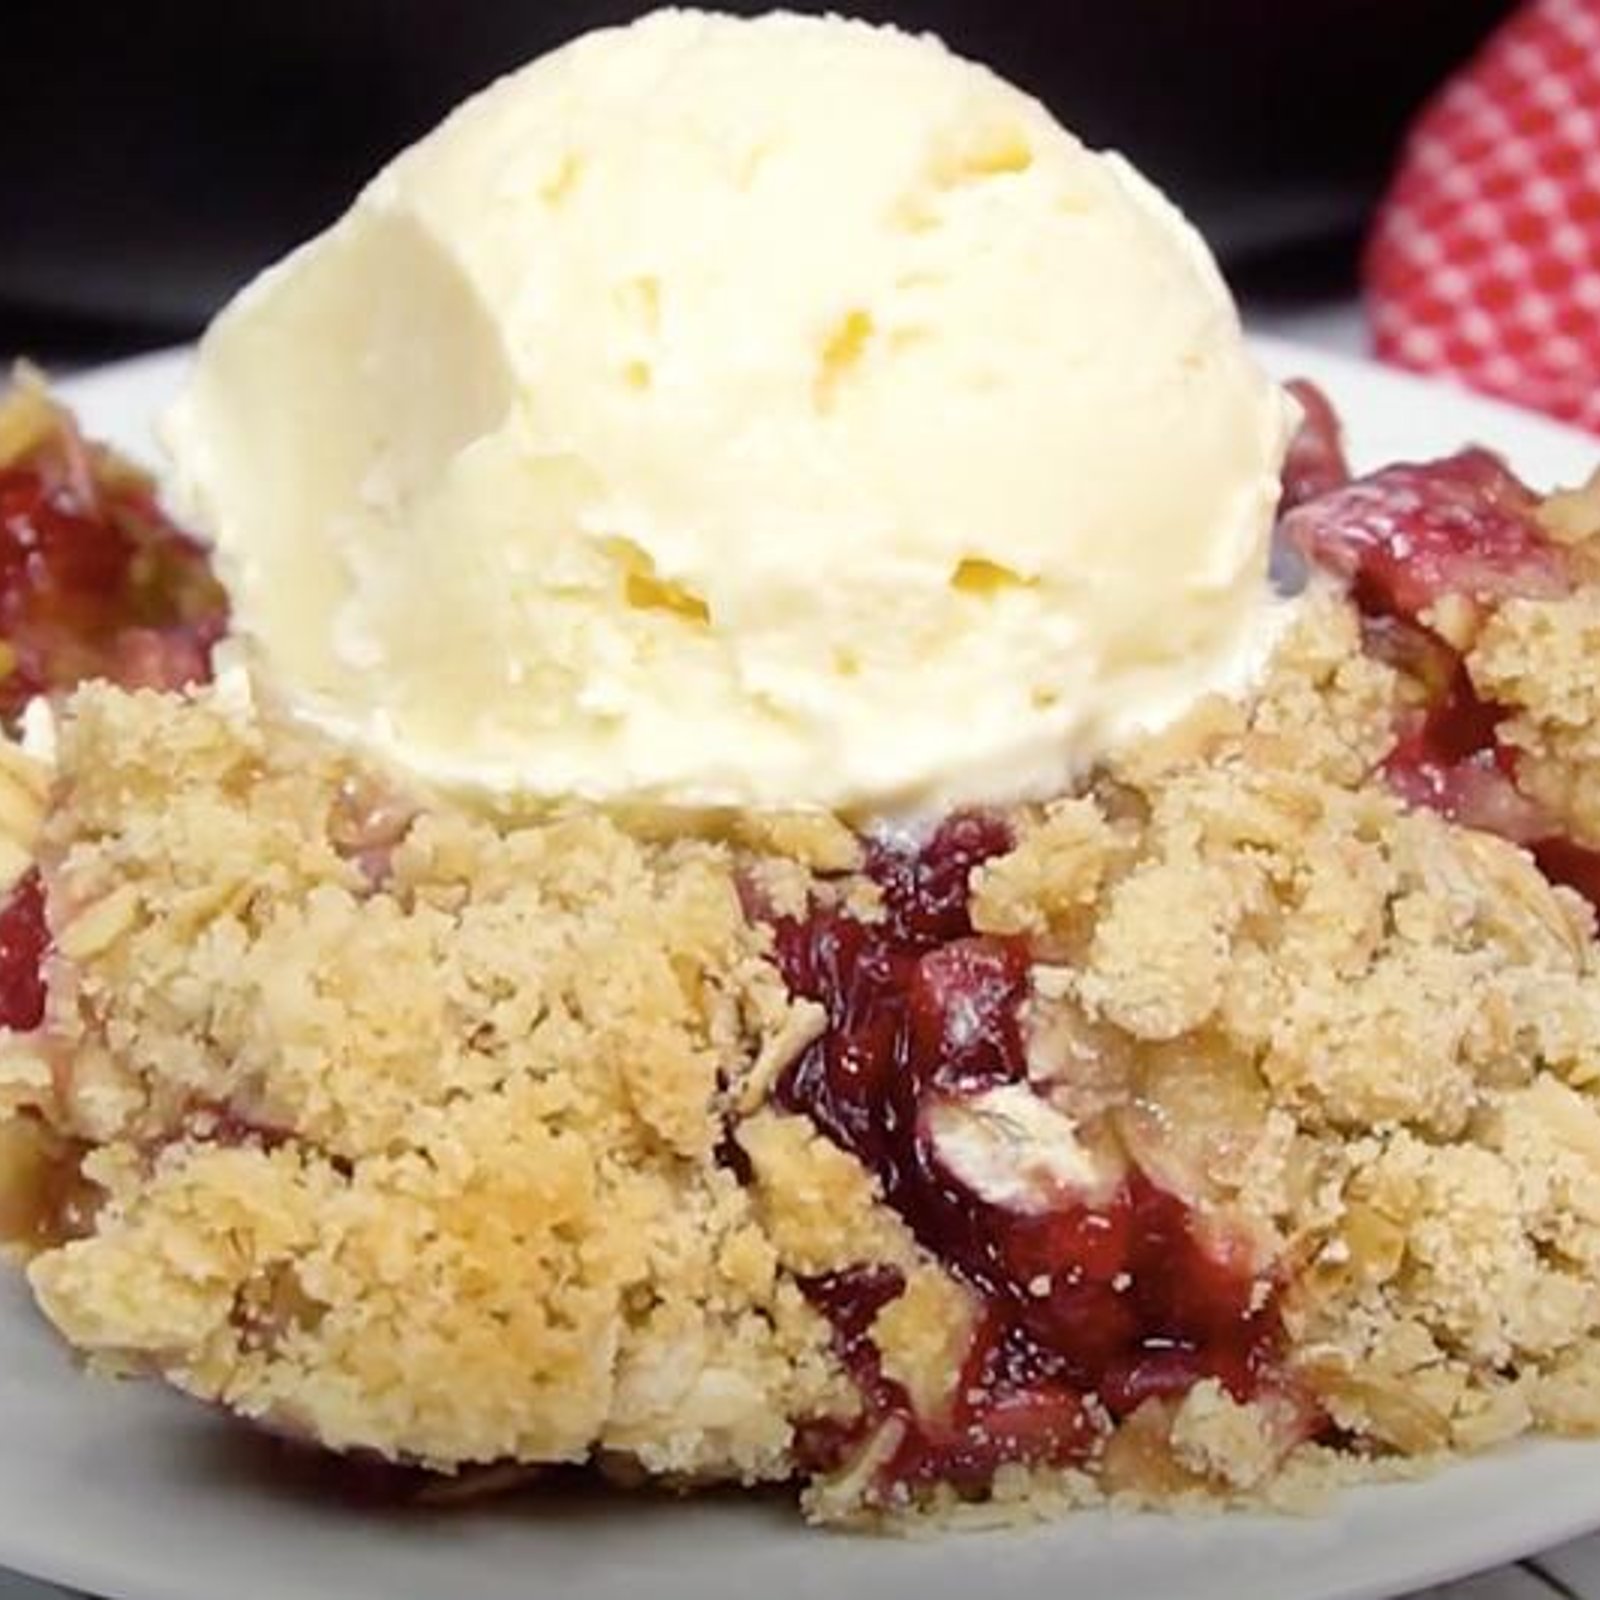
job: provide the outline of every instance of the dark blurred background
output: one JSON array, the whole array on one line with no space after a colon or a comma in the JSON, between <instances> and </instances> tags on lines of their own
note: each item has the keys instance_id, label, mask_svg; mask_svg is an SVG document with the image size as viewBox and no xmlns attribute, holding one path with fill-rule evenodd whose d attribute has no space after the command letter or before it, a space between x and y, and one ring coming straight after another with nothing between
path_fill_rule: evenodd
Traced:
<instances>
[{"instance_id":1,"label":"dark blurred background","mask_svg":"<svg viewBox=\"0 0 1600 1600\"><path fill-rule=\"evenodd\" d=\"M65 0L5 0L0 140L7 166L0 215L0 357L23 351L54 362L98 359L187 337L234 287L289 246L330 221L368 174L473 88L577 32L642 13L649 5L618 0L152 0L138 6ZM1357 244L1410 114L1511 6L1510 0L981 0L862 0L841 8L938 34L1035 92L1090 143L1120 147L1183 204L1213 242L1238 289L1255 303L1337 293L1352 282Z\"/></svg>"}]
</instances>

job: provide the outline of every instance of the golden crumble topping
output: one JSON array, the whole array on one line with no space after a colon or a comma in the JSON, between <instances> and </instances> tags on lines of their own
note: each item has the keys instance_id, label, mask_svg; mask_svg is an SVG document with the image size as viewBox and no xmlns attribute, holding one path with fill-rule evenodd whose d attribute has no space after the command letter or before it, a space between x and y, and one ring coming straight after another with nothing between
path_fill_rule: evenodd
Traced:
<instances>
[{"instance_id":1,"label":"golden crumble topping","mask_svg":"<svg viewBox=\"0 0 1600 1600\"><path fill-rule=\"evenodd\" d=\"M423 815L394 849L382 893L332 841L329 822L351 774L303 742L194 699L83 690L61 732L59 796L42 845L56 919L49 1030L73 1049L48 1114L97 1146L85 1171L105 1192L91 1235L36 1258L29 1271L42 1306L78 1345L114 1360L150 1363L184 1388L339 1447L362 1446L430 1463L581 1459L597 1446L634 1452L654 1470L767 1476L785 1469L790 1417L848 1406L850 1396L825 1356L822 1324L785 1278L749 1195L712 1159L721 1104L789 1020L790 1004L740 911L726 851L698 843L646 849L598 816L503 833L455 815Z\"/></svg>"},{"instance_id":2,"label":"golden crumble topping","mask_svg":"<svg viewBox=\"0 0 1600 1600\"><path fill-rule=\"evenodd\" d=\"M1600 954L1591 907L1512 842L1409 807L1378 779L1406 699L1397 672L1364 651L1357 614L1339 594L1313 587L1251 704L1206 700L1182 723L1125 751L1078 794L1009 815L1010 841L972 871L963 962L1024 950L1026 1083L969 1095L929 1089L915 1135L978 1209L1036 1226L1068 1191L1104 1209L1135 1180L1183 1206L1199 1250L1252 1289L1241 1316L1278 1318L1277 1378L1248 1395L1217 1374L1144 1399L1085 1395L1072 1462L1033 1460L1019 1441L1044 1423L1007 1400L970 1437L1014 1444L980 1491L917 1466L1000 1360L981 1272L941 1256L894 1184L794 1100L788 1075L823 1049L837 1017L785 976L782 928L820 906L870 931L899 916L860 838L831 817L744 818L688 838L588 811L515 825L467 815L213 689L183 695L82 688L61 720L53 779L12 745L0 752L0 869L41 868L53 940L44 1028L0 1047L0 1227L25 1250L38 1303L71 1343L106 1368L148 1371L271 1428L432 1467L625 1459L672 1480L806 1478L812 1516L850 1522L900 1509L964 1521L1046 1514L1094 1498L1308 1503L1330 1487L1540 1430L1600 1431ZM1475 633L1465 660L1479 690L1502 707L1531 792L1584 839L1600 839L1588 772L1596 752L1597 589L1507 602ZM864 1283L878 1296L848 1328L827 1298ZM880 1484L891 1467L915 1488L886 1502Z\"/></svg>"},{"instance_id":3,"label":"golden crumble topping","mask_svg":"<svg viewBox=\"0 0 1600 1600\"><path fill-rule=\"evenodd\" d=\"M1479 693L1512 710L1502 735L1522 753L1518 779L1531 796L1551 809L1566 830L1581 843L1600 846L1600 677L1593 665L1600 657L1600 588L1585 588L1559 600L1511 599L1487 623L1467 661Z\"/></svg>"}]
</instances>

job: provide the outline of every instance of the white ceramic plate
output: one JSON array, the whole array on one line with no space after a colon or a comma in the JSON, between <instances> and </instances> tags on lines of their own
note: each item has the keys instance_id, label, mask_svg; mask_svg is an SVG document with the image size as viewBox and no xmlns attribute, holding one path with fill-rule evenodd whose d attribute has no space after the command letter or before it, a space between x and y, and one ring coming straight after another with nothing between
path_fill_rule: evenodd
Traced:
<instances>
[{"instance_id":1,"label":"white ceramic plate","mask_svg":"<svg viewBox=\"0 0 1600 1600\"><path fill-rule=\"evenodd\" d=\"M564 1600L748 1600L749 1595L884 1600L1059 1600L1355 1600L1395 1594L1527 1553L1600 1525L1600 1445L1547 1442L1483 1458L1421 1483L1354 1492L1318 1519L1128 1517L1087 1513L1039 1530L906 1541L807 1532L782 1498L685 1500L562 1493L440 1514L378 1513L320 1500L274 1476L228 1423L152 1385L112 1385L80 1376L32 1311L20 1283L0 1280L0 1563L124 1600ZM1496 445L1537 483L1577 479L1600 454L1594 441L1516 411L1339 358L1264 342L1272 367L1322 381L1347 419L1358 461L1439 452L1472 438ZM182 355L148 358L63 385L91 429L149 457L151 421L181 370Z\"/></svg>"}]
</instances>

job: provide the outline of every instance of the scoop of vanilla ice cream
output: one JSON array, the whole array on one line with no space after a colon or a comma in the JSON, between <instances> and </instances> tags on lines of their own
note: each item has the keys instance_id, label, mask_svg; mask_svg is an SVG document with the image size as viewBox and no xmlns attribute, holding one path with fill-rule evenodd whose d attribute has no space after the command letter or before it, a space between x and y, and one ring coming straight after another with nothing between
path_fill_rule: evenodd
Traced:
<instances>
[{"instance_id":1,"label":"scoop of vanilla ice cream","mask_svg":"<svg viewBox=\"0 0 1600 1600\"><path fill-rule=\"evenodd\" d=\"M167 430L180 500L212 539L260 678L295 711L434 780L504 802L557 796L694 806L820 806L876 813L1050 792L1121 737L1250 672L1270 617L1266 578L1269 531L1291 408L1247 355L1231 300L1201 240L1169 203L1117 156L1091 153L1032 99L930 39L838 19L666 12L582 38L489 87L380 173L339 222L253 283L213 324Z\"/></svg>"}]
</instances>

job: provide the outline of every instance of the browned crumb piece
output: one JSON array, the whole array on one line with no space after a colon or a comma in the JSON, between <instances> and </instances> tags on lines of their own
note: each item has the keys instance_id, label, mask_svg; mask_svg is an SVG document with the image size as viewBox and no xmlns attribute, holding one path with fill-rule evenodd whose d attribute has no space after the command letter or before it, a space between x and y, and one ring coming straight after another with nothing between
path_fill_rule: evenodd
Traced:
<instances>
[{"instance_id":1,"label":"browned crumb piece","mask_svg":"<svg viewBox=\"0 0 1600 1600\"><path fill-rule=\"evenodd\" d=\"M1538 520L1546 533L1562 545L1575 546L1600 538L1600 469L1581 485L1557 491L1545 497L1538 509Z\"/></svg>"},{"instance_id":2,"label":"browned crumb piece","mask_svg":"<svg viewBox=\"0 0 1600 1600\"><path fill-rule=\"evenodd\" d=\"M1359 618L1347 601L1317 580L1302 601L1270 664L1266 681L1249 715L1251 731L1243 753L1265 765L1288 767L1350 788L1364 783L1393 743L1398 688L1394 672L1361 651Z\"/></svg>"},{"instance_id":3,"label":"browned crumb piece","mask_svg":"<svg viewBox=\"0 0 1600 1600\"><path fill-rule=\"evenodd\" d=\"M50 776L48 768L0 731L0 891L9 889L32 865L49 796Z\"/></svg>"},{"instance_id":4,"label":"browned crumb piece","mask_svg":"<svg viewBox=\"0 0 1600 1600\"><path fill-rule=\"evenodd\" d=\"M734 835L740 844L760 855L794 862L811 872L837 874L860 868L864 852L858 836L835 815L823 812L742 813L736 820Z\"/></svg>"},{"instance_id":5,"label":"browned crumb piece","mask_svg":"<svg viewBox=\"0 0 1600 1600\"><path fill-rule=\"evenodd\" d=\"M829 1141L803 1117L764 1109L744 1121L736 1138L750 1161L754 1210L785 1267L804 1277L818 1276L869 1263L904 1267L916 1258L916 1248L903 1224L879 1204L877 1181L848 1154Z\"/></svg>"},{"instance_id":6,"label":"browned crumb piece","mask_svg":"<svg viewBox=\"0 0 1600 1600\"><path fill-rule=\"evenodd\" d=\"M1253 1491L1269 1481L1298 1439L1299 1421L1291 1402L1269 1399L1245 1404L1235 1400L1218 1381L1211 1379L1200 1382L1186 1395L1173 1416L1168 1441L1172 1456L1179 1467L1226 1491Z\"/></svg>"},{"instance_id":7,"label":"browned crumb piece","mask_svg":"<svg viewBox=\"0 0 1600 1600\"><path fill-rule=\"evenodd\" d=\"M878 1312L869 1334L880 1353L884 1376L903 1385L919 1418L936 1423L945 1418L952 1404L955 1380L962 1371L979 1315L979 1306L973 1294L940 1269L924 1263L910 1271L904 1291Z\"/></svg>"},{"instance_id":8,"label":"browned crumb piece","mask_svg":"<svg viewBox=\"0 0 1600 1600\"><path fill-rule=\"evenodd\" d=\"M1522 752L1517 779L1524 791L1549 810L1565 831L1583 845L1600 846L1600 676L1594 664L1600 659L1600 589L1587 586L1558 601L1511 600L1501 607L1483 630L1467 663L1480 694L1512 712L1499 729L1501 738Z\"/></svg>"}]
</instances>

